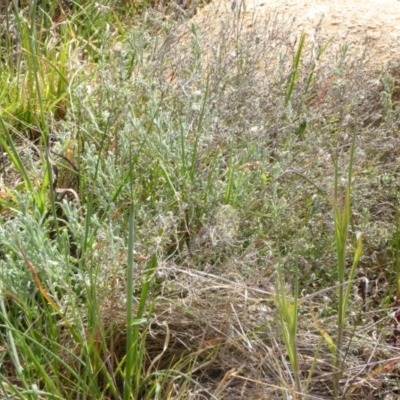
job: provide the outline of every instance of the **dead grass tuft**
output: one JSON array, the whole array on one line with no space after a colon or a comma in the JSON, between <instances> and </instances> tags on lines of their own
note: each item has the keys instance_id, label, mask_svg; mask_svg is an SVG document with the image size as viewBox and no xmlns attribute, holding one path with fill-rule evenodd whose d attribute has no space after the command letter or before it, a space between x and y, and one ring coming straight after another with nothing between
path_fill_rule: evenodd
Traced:
<instances>
[{"instance_id":1,"label":"dead grass tuft","mask_svg":"<svg viewBox=\"0 0 400 400\"><path fill-rule=\"evenodd\" d=\"M146 360L144 367L146 377L159 374L165 374L164 398L179 399L183 392L191 399L282 399L292 395L293 377L280 331L279 318L274 302L274 282L270 280L259 281L259 285L251 285L243 281L239 275L230 279L195 270L180 269L176 266L163 266L158 270L156 276L158 297L152 299L157 302L147 325L141 334L145 336ZM396 347L375 339L377 334L381 337L392 335L391 318L389 314L375 322L371 322L368 314L361 313L350 320L345 339L347 352L345 373L342 378L342 394L348 393L355 399L381 395L396 389L396 363L399 359ZM333 356L318 330L317 325L329 326L332 334L334 329L328 318L321 317L323 310L327 310L326 298L331 291L326 289L325 294L310 296L300 301L299 356L303 384L309 386L304 398L317 399L331 399L332 395ZM106 301L102 306L104 314L101 318L112 345L108 356L112 363L120 362L125 354L124 316L123 311L110 313L110 304Z\"/></svg>"}]
</instances>

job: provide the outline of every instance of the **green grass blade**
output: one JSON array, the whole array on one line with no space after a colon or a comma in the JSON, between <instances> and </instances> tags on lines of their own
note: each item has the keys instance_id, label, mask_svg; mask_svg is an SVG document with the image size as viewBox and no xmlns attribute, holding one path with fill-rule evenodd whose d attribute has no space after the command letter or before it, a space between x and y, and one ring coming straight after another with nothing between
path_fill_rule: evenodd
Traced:
<instances>
[{"instance_id":1,"label":"green grass blade","mask_svg":"<svg viewBox=\"0 0 400 400\"><path fill-rule=\"evenodd\" d=\"M305 43L306 38L306 34L303 32L300 37L300 39L296 54L295 55L293 63L292 72L290 76L289 83L286 89L285 101L284 102L284 107L287 107L289 103L291 98L298 78L298 74L300 63L301 57Z\"/></svg>"},{"instance_id":2,"label":"green grass blade","mask_svg":"<svg viewBox=\"0 0 400 400\"><path fill-rule=\"evenodd\" d=\"M134 217L135 213L133 201L132 201L130 209L129 220L129 232L128 255L127 286L127 290L126 297L127 295L126 310L127 327L126 338L126 353L125 374L124 391L123 396L124 400L128 400L131 398L132 392L131 382L135 364L136 346L134 334L133 317L133 307L134 285L134 234L135 228Z\"/></svg>"},{"instance_id":3,"label":"green grass blade","mask_svg":"<svg viewBox=\"0 0 400 400\"><path fill-rule=\"evenodd\" d=\"M14 140L11 137L8 130L2 117L0 115L0 123L4 133L4 136L0 135L0 144L6 152L10 159L12 163L19 173L23 179L25 184L26 191L32 191L33 187L32 183L27 173L17 150L14 144Z\"/></svg>"}]
</instances>

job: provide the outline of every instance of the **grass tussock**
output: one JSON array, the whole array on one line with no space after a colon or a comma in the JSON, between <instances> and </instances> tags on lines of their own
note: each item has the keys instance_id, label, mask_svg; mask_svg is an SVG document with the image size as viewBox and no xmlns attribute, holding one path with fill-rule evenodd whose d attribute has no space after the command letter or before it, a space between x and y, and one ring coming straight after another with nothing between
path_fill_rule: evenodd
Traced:
<instances>
[{"instance_id":1,"label":"grass tussock","mask_svg":"<svg viewBox=\"0 0 400 400\"><path fill-rule=\"evenodd\" d=\"M272 15L262 23L248 25L249 15L236 8L218 27L211 19L198 26L191 22L192 12L175 13L167 5L126 2L78 2L30 3L23 7L11 3L2 12L1 64L4 86L0 95L1 158L0 223L0 392L7 399L390 399L398 395L399 252L398 135L399 124L398 75L392 66L371 67L367 52L351 57L346 43L339 52L333 52L326 41L300 34L295 41L291 26Z\"/></svg>"}]
</instances>

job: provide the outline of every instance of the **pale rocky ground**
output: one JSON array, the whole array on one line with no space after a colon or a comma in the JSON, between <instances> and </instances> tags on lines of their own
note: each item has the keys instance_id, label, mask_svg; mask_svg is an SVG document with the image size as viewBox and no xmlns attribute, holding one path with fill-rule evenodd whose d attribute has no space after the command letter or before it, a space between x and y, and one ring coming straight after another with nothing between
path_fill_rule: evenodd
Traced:
<instances>
[{"instance_id":1,"label":"pale rocky ground","mask_svg":"<svg viewBox=\"0 0 400 400\"><path fill-rule=\"evenodd\" d=\"M290 28L290 35L286 40L288 45L295 46L296 40L303 31L307 34L307 44L312 43L317 37L318 43L330 40L329 52L337 54L340 49L346 42L349 46L349 54L357 57L368 47L369 65L381 66L387 62L396 70L400 65L400 0L361 0L357 1L345 0L214 0L198 12L190 22L197 24L199 34L203 43L207 43L210 49L215 48L219 36L228 22L236 20L242 32L250 31L261 34L265 28L270 36L270 40L281 40L282 38L270 34L279 26L285 25ZM233 7L232 1L238 3Z\"/></svg>"}]
</instances>

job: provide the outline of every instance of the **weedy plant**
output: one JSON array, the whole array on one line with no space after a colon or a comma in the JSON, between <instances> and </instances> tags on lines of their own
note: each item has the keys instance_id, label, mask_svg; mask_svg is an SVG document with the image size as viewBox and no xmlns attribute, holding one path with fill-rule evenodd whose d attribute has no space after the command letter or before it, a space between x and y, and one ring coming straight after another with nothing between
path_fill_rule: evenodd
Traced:
<instances>
[{"instance_id":1,"label":"weedy plant","mask_svg":"<svg viewBox=\"0 0 400 400\"><path fill-rule=\"evenodd\" d=\"M395 264L393 253L398 250L398 227L394 227L391 205L397 182L391 157L398 144L388 129L397 129L399 113L391 92L396 86L387 78L383 83L382 103L374 101L378 89L363 78L365 73L348 62L346 46L334 63L324 59L327 41L311 43L303 33L296 48L291 44L293 31L271 15L261 30L245 29L247 12L233 12L217 31L213 20L206 26L182 23L145 3L140 3L140 15L135 15L137 3L74 2L58 11L54 1L43 12L35 1L25 10L10 8L7 23L15 27L20 39L19 58L14 59L13 37L7 37L2 52L3 72L11 100L1 91L2 185L0 191L0 335L6 345L0 347L0 388L2 398L107 399L263 399L378 396L397 387L395 362L398 350L384 341L393 318L386 314L393 280L386 269ZM360 313L356 275L358 264L381 291L369 292L371 312ZM358 231L366 232L363 259ZM341 189L340 174L349 171L345 189ZM352 124L352 115L357 115L357 139ZM371 343L374 329L381 339Z\"/></svg>"}]
</instances>

